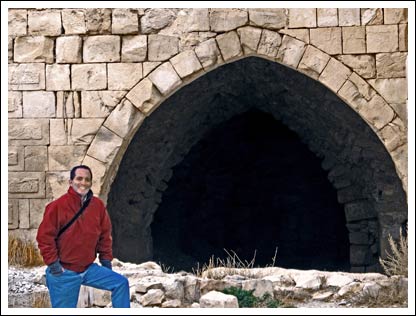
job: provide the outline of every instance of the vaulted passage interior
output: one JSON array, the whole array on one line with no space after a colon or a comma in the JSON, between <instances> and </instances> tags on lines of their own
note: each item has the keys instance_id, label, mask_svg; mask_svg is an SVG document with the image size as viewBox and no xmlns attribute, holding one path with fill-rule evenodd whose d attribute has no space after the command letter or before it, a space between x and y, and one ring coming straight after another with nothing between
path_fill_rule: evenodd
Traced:
<instances>
[{"instance_id":1,"label":"vaulted passage interior","mask_svg":"<svg viewBox=\"0 0 416 316\"><path fill-rule=\"evenodd\" d=\"M284 66L261 59L252 57L223 66L199 78L170 97L142 125L128 147L111 188L108 200L108 207L113 223L114 248L115 256L125 261L140 262L151 260L159 261L178 270L194 268L197 263L206 263L211 255L224 258L226 254L223 249L236 252L242 260L251 260L256 250L256 265L270 265L277 246L276 266L292 268L368 271L376 270L380 248L380 233L385 232L392 216L404 222L407 217L406 199L390 157L379 140L361 118L335 95L319 83Z\"/></svg>"}]
</instances>

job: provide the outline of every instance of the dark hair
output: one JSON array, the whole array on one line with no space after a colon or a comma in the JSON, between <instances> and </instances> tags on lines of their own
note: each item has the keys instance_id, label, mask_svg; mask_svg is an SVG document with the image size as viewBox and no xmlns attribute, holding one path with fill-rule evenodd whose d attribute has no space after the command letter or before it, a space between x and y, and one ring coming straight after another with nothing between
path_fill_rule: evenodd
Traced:
<instances>
[{"instance_id":1,"label":"dark hair","mask_svg":"<svg viewBox=\"0 0 416 316\"><path fill-rule=\"evenodd\" d=\"M84 165L79 165L74 167L73 167L70 172L70 180L73 180L75 177L75 173L77 169L85 169L89 171L91 176L91 181L93 176L91 170L88 166Z\"/></svg>"}]
</instances>

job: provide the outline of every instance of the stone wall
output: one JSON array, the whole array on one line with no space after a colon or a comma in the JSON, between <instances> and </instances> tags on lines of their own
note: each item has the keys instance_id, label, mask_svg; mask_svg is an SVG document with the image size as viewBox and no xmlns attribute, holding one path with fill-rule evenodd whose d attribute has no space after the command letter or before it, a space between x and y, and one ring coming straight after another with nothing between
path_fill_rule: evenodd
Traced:
<instances>
[{"instance_id":1,"label":"stone wall","mask_svg":"<svg viewBox=\"0 0 416 316\"><path fill-rule=\"evenodd\" d=\"M128 145L144 121L165 101L177 91L215 68L251 56L255 56L284 65L321 83L352 108L376 134L390 155L403 187L407 193L407 74L406 70L407 50L407 9L388 8L379 9L132 9L9 9L9 87L8 104L9 126L9 229L14 233L34 235L41 219L45 204L66 191L68 172L73 165L81 163L89 165L94 171L94 192L106 200L120 163ZM395 232L400 224L393 221Z\"/></svg>"}]
</instances>

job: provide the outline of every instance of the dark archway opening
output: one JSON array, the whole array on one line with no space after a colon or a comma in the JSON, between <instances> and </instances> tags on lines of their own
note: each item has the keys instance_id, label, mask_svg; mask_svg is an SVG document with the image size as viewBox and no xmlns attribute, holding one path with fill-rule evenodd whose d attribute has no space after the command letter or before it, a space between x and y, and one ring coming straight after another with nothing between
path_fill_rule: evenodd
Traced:
<instances>
[{"instance_id":1,"label":"dark archway opening","mask_svg":"<svg viewBox=\"0 0 416 316\"><path fill-rule=\"evenodd\" d=\"M223 250L234 251L243 262L250 262L255 254L255 266L270 266L277 246L276 266L291 268L349 271L349 243L343 207L337 201L337 193L327 179L326 172L321 168L319 159L300 141L299 137L271 115L257 110L250 110L216 126L195 145L180 163L173 168L173 174L163 195L161 204L155 213L151 228L153 239L154 260L179 270L188 270L208 262L210 257L227 258L227 253Z\"/></svg>"}]
</instances>

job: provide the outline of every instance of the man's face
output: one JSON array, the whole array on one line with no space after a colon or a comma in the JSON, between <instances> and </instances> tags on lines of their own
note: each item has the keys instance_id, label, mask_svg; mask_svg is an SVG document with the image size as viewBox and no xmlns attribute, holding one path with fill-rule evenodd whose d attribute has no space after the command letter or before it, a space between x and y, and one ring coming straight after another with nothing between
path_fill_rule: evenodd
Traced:
<instances>
[{"instance_id":1,"label":"man's face","mask_svg":"<svg viewBox=\"0 0 416 316\"><path fill-rule=\"evenodd\" d=\"M92 181L90 172L86 169L80 168L75 171L75 176L73 180L69 180L70 185L76 192L82 196L86 195L90 189L92 185Z\"/></svg>"}]
</instances>

